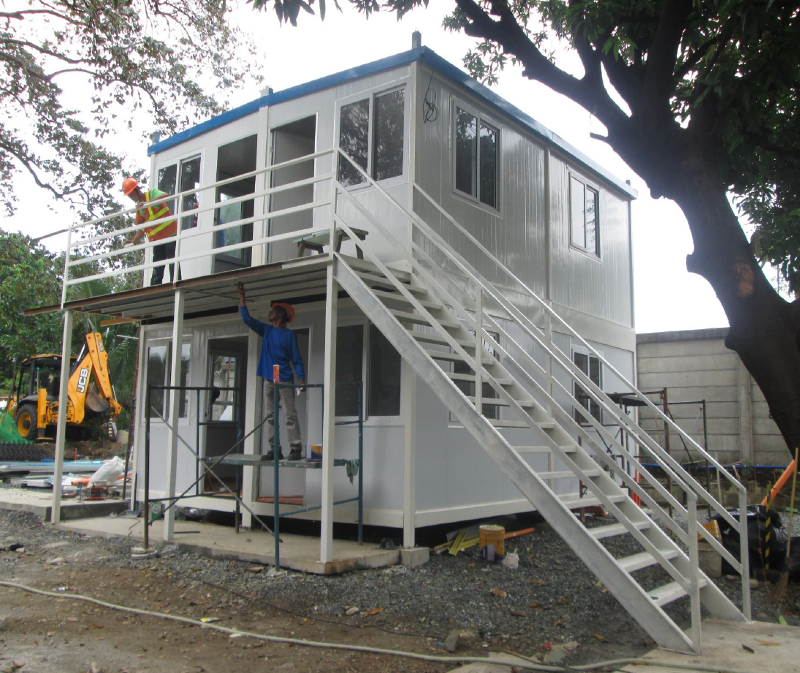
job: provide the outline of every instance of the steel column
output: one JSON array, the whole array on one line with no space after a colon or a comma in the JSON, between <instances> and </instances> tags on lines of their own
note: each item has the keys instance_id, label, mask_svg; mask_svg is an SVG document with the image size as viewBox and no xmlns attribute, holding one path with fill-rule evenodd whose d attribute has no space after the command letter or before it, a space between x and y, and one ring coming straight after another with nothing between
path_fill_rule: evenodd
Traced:
<instances>
[{"instance_id":1,"label":"steel column","mask_svg":"<svg viewBox=\"0 0 800 673\"><path fill-rule=\"evenodd\" d=\"M323 405L323 439L321 502L320 561L324 563L333 561L333 473L335 449L335 413L336 391L336 345L338 314L338 292L339 286L334 276L334 265L333 261L327 270L326 314L324 338L325 348L324 354Z\"/></svg>"},{"instance_id":2,"label":"steel column","mask_svg":"<svg viewBox=\"0 0 800 673\"><path fill-rule=\"evenodd\" d=\"M170 379L172 388L169 392L169 402L170 446L168 454L167 477L167 498L174 498L176 489L177 471L177 453L179 437L178 430L181 391L174 389L180 383L180 373L185 294L185 290L179 288L175 293L172 342L171 375ZM163 540L168 541L173 539L175 507L170 507L165 510L163 533Z\"/></svg>"},{"instance_id":3,"label":"steel column","mask_svg":"<svg viewBox=\"0 0 800 673\"><path fill-rule=\"evenodd\" d=\"M72 331L74 319L74 310L69 309L64 312L64 323L62 341L62 357L60 379L58 416L56 432L55 462L52 509L51 514L51 522L55 524L60 521L60 507L62 492L62 481L67 412L69 404L68 391L68 385L71 367L71 359Z\"/></svg>"}]
</instances>

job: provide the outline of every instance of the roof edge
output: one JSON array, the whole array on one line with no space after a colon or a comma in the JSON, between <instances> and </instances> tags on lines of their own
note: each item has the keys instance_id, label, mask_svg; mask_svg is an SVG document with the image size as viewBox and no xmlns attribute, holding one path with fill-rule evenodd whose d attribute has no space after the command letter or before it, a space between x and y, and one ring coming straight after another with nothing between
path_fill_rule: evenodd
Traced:
<instances>
[{"instance_id":1,"label":"roof edge","mask_svg":"<svg viewBox=\"0 0 800 673\"><path fill-rule=\"evenodd\" d=\"M724 327L720 328L710 328L691 330L673 331L637 334L636 337L637 344L654 343L678 342L700 340L723 339L727 337L729 333L729 327Z\"/></svg>"},{"instance_id":2,"label":"roof edge","mask_svg":"<svg viewBox=\"0 0 800 673\"><path fill-rule=\"evenodd\" d=\"M561 150L630 198L635 200L639 194L631 185L615 176L574 146L553 132L529 115L437 54L428 47L422 46L366 64L348 69L264 96L219 115L148 147L148 156L164 151L219 127L258 111L262 107L276 104L332 87L343 82L364 77L414 62L419 60L446 77L474 93L504 115L513 119L549 144Z\"/></svg>"}]
</instances>

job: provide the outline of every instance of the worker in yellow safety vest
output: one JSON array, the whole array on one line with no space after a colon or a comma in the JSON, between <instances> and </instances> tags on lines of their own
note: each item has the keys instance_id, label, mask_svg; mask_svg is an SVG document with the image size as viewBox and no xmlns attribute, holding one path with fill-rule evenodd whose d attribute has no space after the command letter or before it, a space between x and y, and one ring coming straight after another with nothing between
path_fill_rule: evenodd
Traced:
<instances>
[{"instance_id":1,"label":"worker in yellow safety vest","mask_svg":"<svg viewBox=\"0 0 800 673\"><path fill-rule=\"evenodd\" d=\"M165 201L148 206L143 204L158 200L168 195L164 192L154 188L143 192L139 183L135 178L129 177L123 181L122 192L136 203L144 206L136 211L136 225L169 217L173 214ZM177 224L176 219L160 221L150 227L145 227L136 231L133 238L125 244L136 244L146 235L149 242L162 240L174 237L177 231ZM176 244L174 240L153 247L153 263L175 258ZM165 265L152 268L151 285L162 284ZM175 277L174 264L170 264L170 275L174 283Z\"/></svg>"}]
</instances>

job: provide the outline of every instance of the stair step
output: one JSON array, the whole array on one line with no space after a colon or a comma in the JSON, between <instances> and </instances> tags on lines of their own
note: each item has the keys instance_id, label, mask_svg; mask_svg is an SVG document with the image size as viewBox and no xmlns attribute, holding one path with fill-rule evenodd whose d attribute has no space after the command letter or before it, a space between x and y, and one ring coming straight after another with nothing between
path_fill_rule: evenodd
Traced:
<instances>
[{"instance_id":1,"label":"stair step","mask_svg":"<svg viewBox=\"0 0 800 673\"><path fill-rule=\"evenodd\" d=\"M447 376L453 380L460 381L464 381L475 382L475 374L465 374L449 372L445 372ZM495 378L497 383L502 386L510 386L514 384L513 379ZM483 380L485 381L485 377Z\"/></svg>"},{"instance_id":2,"label":"stair step","mask_svg":"<svg viewBox=\"0 0 800 673\"><path fill-rule=\"evenodd\" d=\"M544 429L551 429L555 428L555 423L551 421L536 421L532 419L529 422L523 421L505 420L499 419L487 419L494 427L501 428L530 428L532 424Z\"/></svg>"},{"instance_id":3,"label":"stair step","mask_svg":"<svg viewBox=\"0 0 800 673\"><path fill-rule=\"evenodd\" d=\"M687 595L687 592L677 582L673 582L646 592L656 605L663 607L665 605ZM707 585L707 581L700 577L699 582L700 589Z\"/></svg>"},{"instance_id":4,"label":"stair step","mask_svg":"<svg viewBox=\"0 0 800 673\"><path fill-rule=\"evenodd\" d=\"M509 407L510 403L504 400L497 398L491 398L483 397L483 404L500 407ZM523 408L533 408L537 406L536 401L532 400L518 400L517 403ZM475 404L475 397L466 397L469 401Z\"/></svg>"},{"instance_id":5,"label":"stair step","mask_svg":"<svg viewBox=\"0 0 800 673\"><path fill-rule=\"evenodd\" d=\"M623 524L619 523L588 529L589 533L597 540L609 537L619 536L630 532ZM634 523L634 527L640 531L648 529L652 523L648 520Z\"/></svg>"},{"instance_id":6,"label":"stair step","mask_svg":"<svg viewBox=\"0 0 800 673\"><path fill-rule=\"evenodd\" d=\"M516 446L512 447L520 454L529 454L533 453L544 454L552 453L551 447L547 446ZM577 447L573 445L566 446L559 446L566 454L577 452Z\"/></svg>"},{"instance_id":7,"label":"stair step","mask_svg":"<svg viewBox=\"0 0 800 673\"><path fill-rule=\"evenodd\" d=\"M407 305L410 304L409 300L404 296L398 292L393 292L376 289L372 291L375 295L383 300L400 302ZM416 300L424 307L430 309L443 309L444 307L440 303L420 298Z\"/></svg>"},{"instance_id":8,"label":"stair step","mask_svg":"<svg viewBox=\"0 0 800 673\"><path fill-rule=\"evenodd\" d=\"M450 341L436 334L432 334L413 331L409 332L417 341L421 341L427 343L431 343L445 345L449 345ZM462 347L475 349L475 341L456 339L452 339Z\"/></svg>"},{"instance_id":9,"label":"stair step","mask_svg":"<svg viewBox=\"0 0 800 673\"><path fill-rule=\"evenodd\" d=\"M433 359L438 360L445 360L453 362L465 362L464 358L459 354L442 351L436 351L425 349L426 353ZM482 364L487 365L496 364L496 360L488 354L482 357ZM467 376L465 380L470 379L474 380L474 376L472 377Z\"/></svg>"},{"instance_id":10,"label":"stair step","mask_svg":"<svg viewBox=\"0 0 800 673\"><path fill-rule=\"evenodd\" d=\"M389 312L402 322L410 322L416 324L428 325L430 324L426 318L420 315L394 309L387 309ZM458 321L441 319L436 318L437 322L444 327L457 328L461 326Z\"/></svg>"},{"instance_id":11,"label":"stair step","mask_svg":"<svg viewBox=\"0 0 800 673\"><path fill-rule=\"evenodd\" d=\"M576 509L585 507L602 506L603 504L596 496L589 494L581 497L573 493L565 496L559 496L563 503L570 509ZM609 495L607 499L614 503L623 502L628 496L625 494Z\"/></svg>"},{"instance_id":12,"label":"stair step","mask_svg":"<svg viewBox=\"0 0 800 673\"><path fill-rule=\"evenodd\" d=\"M544 480L574 479L579 479L572 471L566 470L561 471L541 472L537 473L540 478ZM597 469L599 470L591 470L585 471L586 475L591 478L592 477L601 475L604 471Z\"/></svg>"},{"instance_id":13,"label":"stair step","mask_svg":"<svg viewBox=\"0 0 800 673\"><path fill-rule=\"evenodd\" d=\"M370 287L377 286L386 288L390 288L394 287L393 283L384 276L362 271L355 270L357 275ZM400 280L406 289L413 293L425 295L428 291L426 287L407 282Z\"/></svg>"},{"instance_id":14,"label":"stair step","mask_svg":"<svg viewBox=\"0 0 800 673\"><path fill-rule=\"evenodd\" d=\"M627 572L631 573L636 571L659 563L651 553L647 552L641 552L618 560L620 567ZM662 550L662 555L667 559L671 559L679 555L678 549Z\"/></svg>"}]
</instances>

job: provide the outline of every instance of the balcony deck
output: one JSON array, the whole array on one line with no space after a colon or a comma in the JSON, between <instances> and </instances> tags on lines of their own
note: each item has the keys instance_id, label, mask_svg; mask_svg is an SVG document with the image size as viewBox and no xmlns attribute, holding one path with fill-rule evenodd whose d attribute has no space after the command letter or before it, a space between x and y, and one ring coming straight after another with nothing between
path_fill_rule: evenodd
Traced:
<instances>
[{"instance_id":1,"label":"balcony deck","mask_svg":"<svg viewBox=\"0 0 800 673\"><path fill-rule=\"evenodd\" d=\"M184 319L236 312L238 304L238 282L246 284L248 304L257 305L262 300L280 299L285 300L316 297L323 300L326 292L326 269L330 262L329 254L295 258L281 262L229 271L116 293L67 301L62 308L102 315L110 318L129 319L151 324L173 321L175 291L185 289ZM60 304L25 310L24 315L36 315L62 310ZM360 260L361 265L373 266Z\"/></svg>"}]
</instances>

